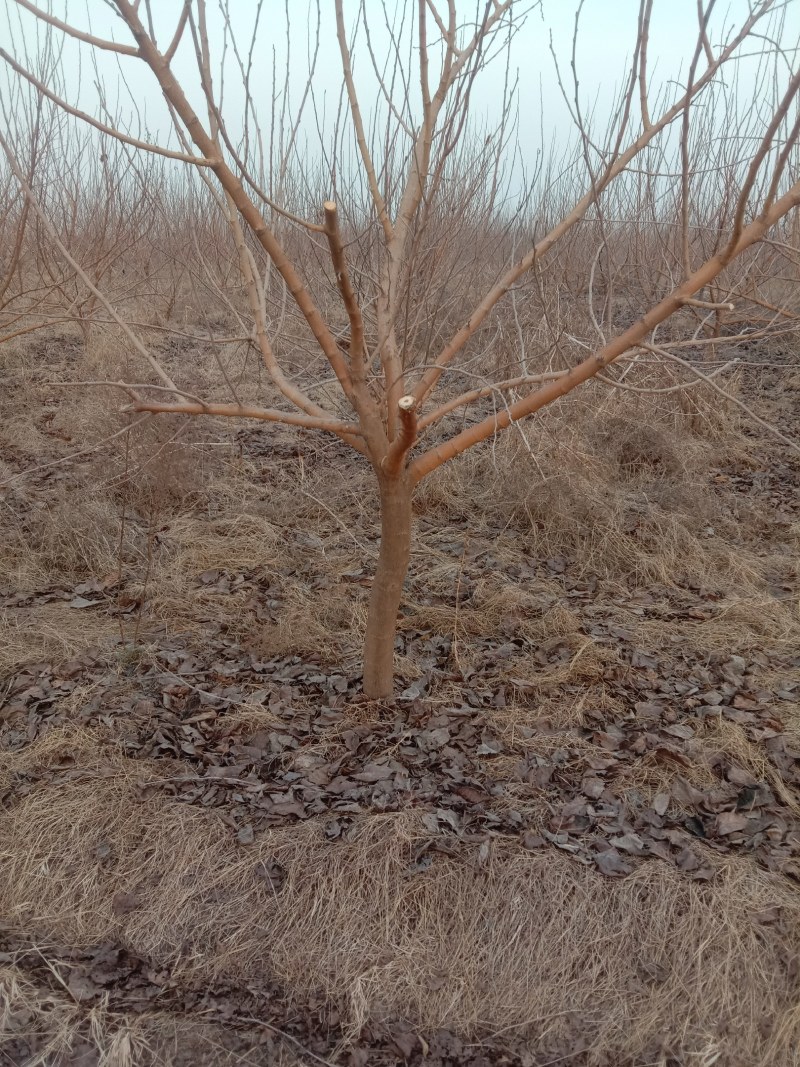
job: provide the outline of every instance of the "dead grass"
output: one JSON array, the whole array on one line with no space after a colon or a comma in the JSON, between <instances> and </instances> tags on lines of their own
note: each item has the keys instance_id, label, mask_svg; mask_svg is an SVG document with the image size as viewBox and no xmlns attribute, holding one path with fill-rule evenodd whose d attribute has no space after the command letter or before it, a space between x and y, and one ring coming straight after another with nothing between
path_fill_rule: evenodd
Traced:
<instances>
[{"instance_id":1,"label":"dead grass","mask_svg":"<svg viewBox=\"0 0 800 1067\"><path fill-rule=\"evenodd\" d=\"M88 1009L75 1001L63 984L56 969L51 967L52 984L48 987L30 980L21 966L11 963L0 967L0 1055L9 1056L4 1051L14 1040L27 1042L36 1049L24 1061L26 1067L50 1067L54 1064L90 1062L100 1067L193 1067L198 1063L213 1063L215 1067L260 1067L265 1053L256 1035L252 1050L243 1049L232 1037L232 1028L198 1018L190 1019L162 1011L133 1015L112 1010L103 1002ZM305 1062L291 1050L274 1043L269 1048L270 1064L276 1067L305 1067ZM46 949L40 953L42 961L47 961Z\"/></svg>"},{"instance_id":2,"label":"dead grass","mask_svg":"<svg viewBox=\"0 0 800 1067\"><path fill-rule=\"evenodd\" d=\"M747 452L730 425L727 438L708 441L691 435L677 424L649 425L657 412L637 415L618 401L609 401L609 409L600 420L589 406L577 410L567 425L549 416L518 433L501 438L494 446L475 449L421 483L417 510L442 522L466 523L472 531L488 526L492 537L510 541L517 555L524 544L525 554L538 560L567 556L586 573L643 586L653 583L671 585L678 579L704 585L710 578L732 589L761 587L766 562L741 542L741 523L751 519L746 503L737 499L735 515L728 499L708 491L708 469L735 457L741 463Z\"/></svg>"},{"instance_id":3,"label":"dead grass","mask_svg":"<svg viewBox=\"0 0 800 1067\"><path fill-rule=\"evenodd\" d=\"M610 1055L625 1063L667 1053L698 1063L713 1053L753 1065L789 1064L800 1032L792 957L800 950L800 903L795 892L742 859L719 864L711 885L694 884L665 864L651 862L623 881L611 881L560 856L528 854L497 840L487 865L477 867L439 855L427 873L411 875L408 867L426 835L416 813L363 818L341 843L329 844L317 822L258 834L254 846L240 847L215 815L157 797L142 801L136 783L145 768L92 749L93 739L72 737L72 750L87 778L42 785L12 807L0 828L0 891L13 926L37 931L40 938L74 946L117 940L187 979L234 977L242 982L269 973L298 993L321 992L340 1004L352 1036L369 1020L401 1015L420 1028L490 1029L528 1034L533 1048L578 1033L590 1041L597 1062ZM253 872L258 861L278 862L287 875L280 893L269 891ZM117 892L136 894L139 908L121 918L111 904ZM780 927L759 924L756 913L776 905L785 910ZM51 757L60 746L50 738Z\"/></svg>"},{"instance_id":4,"label":"dead grass","mask_svg":"<svg viewBox=\"0 0 800 1067\"><path fill-rule=\"evenodd\" d=\"M69 608L62 600L19 608L0 609L0 675L6 675L26 663L62 661L73 657L94 647L112 644L119 640L120 634L118 621L110 618L100 609L77 610Z\"/></svg>"},{"instance_id":5,"label":"dead grass","mask_svg":"<svg viewBox=\"0 0 800 1067\"><path fill-rule=\"evenodd\" d=\"M76 581L104 575L119 565L119 533L123 510L127 519L122 554L128 580L140 586L149 567L151 617L192 626L192 616L214 607L197 587L196 577L205 570L291 572L283 624L268 627L268 643L279 655L297 638L326 645L325 627L335 632L334 651L349 656L348 630L357 636L364 621L357 584L338 589L341 571L373 564L376 528L369 471L359 465L345 473L325 459L329 442L303 444L300 456L286 431L274 431L278 457L237 455L234 427L210 420L185 423L154 419L83 463L70 485L49 489L10 526L0 561L17 588L33 589L56 580ZM732 427L708 440L687 433L681 412L602 394L602 419L595 418L588 396L575 404L569 424L553 413L485 448L475 450L424 482L417 495L417 513L491 544L501 560L568 558L572 567L627 586L709 581L739 597L744 612L753 601L763 601L762 619L772 620L772 597L765 591L765 575L789 567L790 552L766 557L741 541L744 503L708 491L708 469L729 457L745 458L753 449ZM99 441L123 425L109 396L92 392L64 395L46 383L49 378L74 378L83 369L69 349L70 360L39 363L20 349L13 360L14 412L49 406L54 415L48 429L67 435L70 444L48 435L27 418L25 434L7 422L2 429L9 440L17 434L31 457L48 451L67 454L87 442L86 426ZM417 545L407 603L412 623L448 630L454 623L436 597L454 592L462 564L441 554L423 535ZM459 623L464 634L478 633L510 609L527 614L512 583L479 583L474 604L461 606ZM102 332L96 341L124 372L125 359ZM234 601L228 614L242 623L241 605ZM318 604L331 619L319 620ZM198 375L210 357L198 359ZM743 630L758 620L741 620Z\"/></svg>"},{"instance_id":6,"label":"dead grass","mask_svg":"<svg viewBox=\"0 0 800 1067\"><path fill-rule=\"evenodd\" d=\"M138 780L169 776L171 764L125 760L113 736L88 733L69 721L24 751L4 754L0 784L38 765L57 775L17 801L0 822L0 891L5 919L41 940L74 947L115 940L171 969L178 980L253 979L272 974L298 997L317 992L340 1004L351 1037L368 1021L401 1015L418 1027L528 1034L533 1049L579 1034L590 1044L596 1062L647 1063L797 1065L800 1034L795 956L800 950L800 904L794 887L738 858L717 865L713 883L693 883L664 863L648 863L624 881L611 881L565 857L522 853L517 843L496 839L487 864L438 855L428 872L409 872L426 833L416 813L359 820L346 840L329 844L318 821L261 833L245 848L216 814L140 792ZM773 593L775 575L791 579L799 529L786 528L771 542L757 496L749 502L709 479L721 464L756 465L755 449L713 405L672 412L606 397L600 422L576 402L569 425L549 414L526 429L530 449L517 433L469 454L420 486L420 528L404 610L404 629L453 639L460 666L480 665L482 637L513 634L524 646L493 675L508 686L510 707L496 711L496 732L514 752L547 754L584 723L585 708L621 710L604 677L617 651L587 635L580 607L565 607L560 575L515 578L501 571L522 561L567 560L570 575L597 576L600 592L640 646L677 659L759 651L792 655L800 642L799 601ZM64 467L70 476L31 489L15 481L0 554L3 582L20 591L102 577L118 567L120 518L127 515L122 555L128 595L147 591L142 630L159 624L201 635L212 619L261 657L315 653L344 670L356 669L366 596L376 545L370 474L360 466L340 470L326 452L278 430L264 450L246 454L231 424L195 423L190 429L155 421L126 447L120 438L94 461ZM137 1021L97 1008L87 1031L85 1009L34 986L12 962L0 977L6 1029L28 1024L46 1037L42 1067L86 1038L105 1067L182 1063L180 1050L196 1040L197 1062L239 1063L216 1029L194 1020L145 1017ZM60 397L44 384L48 377L78 378L87 372L67 349L45 366L21 357L12 364L13 405L0 434L9 469L64 455L120 427L103 396ZM118 639L117 620L58 602L5 611L0 621L0 670L67 657ZM736 724L714 718L698 733L696 766L681 772L698 784L710 781L707 759L721 752L789 798L761 751ZM628 601L641 590L668 613L668 595L690 583L716 591L709 619L643 617ZM277 605L273 622L255 620L248 591L216 592L199 575L254 573ZM675 769L652 765L625 781L647 795L668 787ZM247 706L246 698L225 727L276 725L268 708ZM280 863L287 879L276 895L253 872L260 860ZM140 906L123 917L112 906L116 892L135 893ZM775 904L784 909L782 922L764 925L752 917ZM458 685L441 684L433 702L462 701ZM397 659L404 678L422 676L417 656ZM53 408L47 424L17 414ZM571 737L570 744L589 755L592 743ZM544 665L535 655L550 648L554 662ZM462 556L441 544L467 542ZM554 733L529 734L545 721ZM767 686L769 667L755 674Z\"/></svg>"},{"instance_id":7,"label":"dead grass","mask_svg":"<svg viewBox=\"0 0 800 1067\"><path fill-rule=\"evenodd\" d=\"M7 576L17 589L42 589L54 584L76 583L91 576L104 577L115 570L119 559L120 512L107 498L57 492L47 506L28 513L3 547L3 560Z\"/></svg>"},{"instance_id":8,"label":"dead grass","mask_svg":"<svg viewBox=\"0 0 800 1067\"><path fill-rule=\"evenodd\" d=\"M38 1051L26 1060L26 1067L48 1067L51 1063L61 1062L87 1048L94 1049L100 1067L133 1067L150 1059L145 1025L140 1021L110 1012L101 1007L90 1009L89 1013L71 998L65 990L52 992L29 980L21 969L12 965L0 967L0 1053L5 1042L18 1037L38 1044Z\"/></svg>"}]
</instances>

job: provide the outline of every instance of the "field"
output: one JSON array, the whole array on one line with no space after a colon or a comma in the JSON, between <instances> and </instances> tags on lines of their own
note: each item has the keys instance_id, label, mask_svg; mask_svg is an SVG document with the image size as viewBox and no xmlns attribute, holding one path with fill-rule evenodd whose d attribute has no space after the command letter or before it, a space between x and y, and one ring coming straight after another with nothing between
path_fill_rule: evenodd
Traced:
<instances>
[{"instance_id":1,"label":"field","mask_svg":"<svg viewBox=\"0 0 800 1067\"><path fill-rule=\"evenodd\" d=\"M800 1067L800 85L797 4L775 0L591 3L434 0L264 4L116 0L73 7L9 0L0 13L0 564L0 1067Z\"/></svg>"},{"instance_id":2,"label":"field","mask_svg":"<svg viewBox=\"0 0 800 1067\"><path fill-rule=\"evenodd\" d=\"M416 535L397 639L398 700L375 703L360 696L360 652L378 531L369 465L330 436L218 419L146 418L131 429L112 390L62 387L126 359L123 340L98 327L87 340L65 328L34 332L4 346L1 448L0 722L0 1061L21 1065L384 1064L790 1065L800 1063L800 626L798 457L741 412L709 394L636 396L591 385L516 432L472 451L426 480L415 499ZM752 343L729 388L786 434L797 436L799 378L791 343ZM210 349L161 331L158 354L170 372L192 358L195 378L215 374Z\"/></svg>"}]
</instances>

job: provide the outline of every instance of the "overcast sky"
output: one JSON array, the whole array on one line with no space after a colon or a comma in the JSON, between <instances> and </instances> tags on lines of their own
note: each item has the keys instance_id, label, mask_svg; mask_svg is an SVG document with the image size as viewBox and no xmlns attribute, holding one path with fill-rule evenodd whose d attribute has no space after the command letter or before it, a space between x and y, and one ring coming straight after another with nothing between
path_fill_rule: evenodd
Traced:
<instances>
[{"instance_id":1,"label":"overcast sky","mask_svg":"<svg viewBox=\"0 0 800 1067\"><path fill-rule=\"evenodd\" d=\"M518 0L518 9L532 8L509 48L510 71L518 79L519 137L523 152L566 138L569 117L558 87L550 41L572 93L570 64L577 0L544 0L539 8ZM638 0L584 0L578 39L577 62L582 108L593 109L601 127L625 75L636 37ZM252 90L267 131L274 78L280 88L288 68L290 97L295 106L301 98L309 73L309 54L317 28L317 4L299 0L264 0L253 60ZM109 107L136 125L134 102L151 137L168 137L166 111L153 75L140 61L103 52L93 55ZM650 37L650 81L653 92L684 80L696 39L697 19L696 0L654 0ZM342 89L341 61L336 40L332 0L321 0L318 59L312 83L317 116L323 116L323 140L328 137ZM89 111L97 112L96 74L91 65L92 49L71 39L64 44L61 63L66 95ZM129 43L126 27L103 0L52 0L53 13L99 35ZM477 122L491 129L497 122L507 66L502 56L484 72L475 87L472 113ZM10 0L3 0L6 26L0 30L19 60L37 48L37 20ZM356 79L366 115L384 107L361 32L355 51ZM748 0L718 2L708 35L715 46L748 15ZM227 45L224 112L232 132L239 132L243 105L241 81ZM256 0L229 0L230 21L241 48L248 52L257 7ZM195 104L201 107L192 45L187 31L173 68ZM379 58L386 56L390 41L379 0L365 0L373 48ZM165 49L182 5L181 0L154 0L157 38ZM225 23L217 2L208 1L211 47L217 63L221 61L226 38ZM793 44L800 31L800 0L788 0L783 40ZM417 0L387 0L390 21L398 28L404 13L409 21ZM468 23L483 6L472 0L458 0L459 15ZM754 61L742 62L744 91L753 83ZM309 108L304 128L305 138L316 139L316 123ZM359 5L344 1L351 28ZM290 32L288 60L286 10Z\"/></svg>"}]
</instances>

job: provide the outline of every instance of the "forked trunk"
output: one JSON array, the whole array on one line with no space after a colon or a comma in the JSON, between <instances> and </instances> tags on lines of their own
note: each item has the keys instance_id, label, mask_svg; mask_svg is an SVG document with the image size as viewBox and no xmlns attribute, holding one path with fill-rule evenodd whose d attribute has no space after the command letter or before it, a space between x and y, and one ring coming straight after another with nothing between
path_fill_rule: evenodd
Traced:
<instances>
[{"instance_id":1,"label":"forked trunk","mask_svg":"<svg viewBox=\"0 0 800 1067\"><path fill-rule=\"evenodd\" d=\"M379 474L381 514L381 537L379 557L371 591L363 659L363 686L365 695L373 700L392 697L394 676L393 661L398 611L409 563L412 520L412 488L405 477L389 478Z\"/></svg>"}]
</instances>

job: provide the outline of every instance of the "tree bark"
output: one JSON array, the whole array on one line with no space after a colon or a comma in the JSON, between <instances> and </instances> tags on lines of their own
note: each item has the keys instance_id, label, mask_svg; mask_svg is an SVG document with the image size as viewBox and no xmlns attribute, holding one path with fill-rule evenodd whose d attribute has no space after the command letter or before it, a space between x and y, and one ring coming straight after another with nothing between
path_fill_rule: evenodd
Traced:
<instances>
[{"instance_id":1,"label":"tree bark","mask_svg":"<svg viewBox=\"0 0 800 1067\"><path fill-rule=\"evenodd\" d=\"M399 477L390 477L379 472L381 519L381 537L379 557L370 597L363 661L363 687L365 695L372 699L389 699L393 694L394 671L393 661L398 611L409 562L412 524L412 502L413 488L404 471Z\"/></svg>"}]
</instances>

